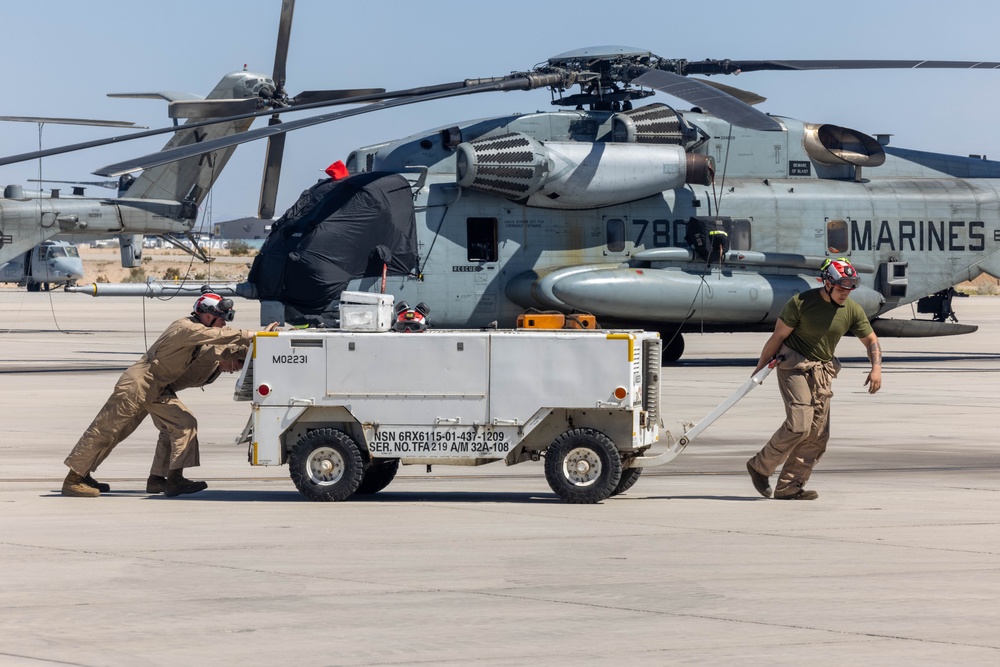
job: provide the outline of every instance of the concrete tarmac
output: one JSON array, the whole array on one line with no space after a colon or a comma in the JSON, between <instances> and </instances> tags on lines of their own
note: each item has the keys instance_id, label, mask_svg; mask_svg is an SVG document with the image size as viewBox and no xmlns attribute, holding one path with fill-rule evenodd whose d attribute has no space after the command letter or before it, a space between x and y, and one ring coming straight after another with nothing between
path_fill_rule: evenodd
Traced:
<instances>
[{"instance_id":1,"label":"concrete tarmac","mask_svg":"<svg viewBox=\"0 0 1000 667\"><path fill-rule=\"evenodd\" d=\"M252 468L235 440L248 416L248 404L232 402L233 375L181 396L199 417L203 464L188 476L209 481L207 492L171 499L143 492L156 434L147 422L94 475L114 488L95 500L61 497L65 456L109 394L115 381L170 321L189 312L190 300L134 300L0 290L0 406L0 665L525 665L808 664L994 665L1000 661L1000 458L995 397L1000 393L1000 298L982 297L955 300L961 322L981 325L974 335L933 339L885 339L884 390L871 397L862 386L868 369L860 343L845 338L839 351L846 368L834 384L833 439L809 486L821 494L817 502L764 500L755 493L743 466L782 421L782 405L773 379L751 393L666 467L646 471L629 493L597 505L565 505L548 489L540 464L404 470L383 493L341 503L312 503L297 493L284 468ZM738 387L751 371L766 334L687 335L687 352L681 364L665 369L663 396L669 429L678 434L677 420L696 422ZM239 301L236 324L256 328L257 304Z\"/></svg>"}]
</instances>

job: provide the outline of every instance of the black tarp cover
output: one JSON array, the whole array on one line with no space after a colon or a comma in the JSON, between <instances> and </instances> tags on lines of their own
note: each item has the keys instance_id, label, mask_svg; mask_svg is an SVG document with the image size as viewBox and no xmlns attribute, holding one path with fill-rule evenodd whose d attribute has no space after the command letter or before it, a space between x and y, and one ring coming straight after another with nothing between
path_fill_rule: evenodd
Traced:
<instances>
[{"instance_id":1,"label":"black tarp cover","mask_svg":"<svg viewBox=\"0 0 1000 667\"><path fill-rule=\"evenodd\" d=\"M259 298L280 301L303 313L320 313L338 298L350 280L363 277L375 271L380 275L384 258L388 256L388 273L392 275L408 274L417 268L417 247L413 201L409 182L398 174L382 172L360 173L340 181L324 180L304 192L293 206L273 224L270 232L253 264L247 280L256 286Z\"/></svg>"}]
</instances>

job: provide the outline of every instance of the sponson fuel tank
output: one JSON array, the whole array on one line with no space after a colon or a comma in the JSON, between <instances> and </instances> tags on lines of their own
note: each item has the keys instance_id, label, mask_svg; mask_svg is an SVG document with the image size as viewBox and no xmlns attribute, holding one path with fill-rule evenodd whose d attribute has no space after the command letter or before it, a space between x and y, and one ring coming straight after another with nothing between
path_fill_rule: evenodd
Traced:
<instances>
[{"instance_id":1,"label":"sponson fuel tank","mask_svg":"<svg viewBox=\"0 0 1000 667\"><path fill-rule=\"evenodd\" d=\"M692 320L711 325L740 325L774 322L786 301L793 295L819 286L815 274L763 274L751 272L703 273L676 269L568 267L534 279L528 288L524 281L515 280L508 289L508 297L525 307L572 308L584 310L605 318L676 321ZM873 317L883 301L882 296L870 288L859 287L850 296L862 306L868 317Z\"/></svg>"},{"instance_id":2,"label":"sponson fuel tank","mask_svg":"<svg viewBox=\"0 0 1000 667\"><path fill-rule=\"evenodd\" d=\"M710 156L687 154L682 147L674 145L649 145L629 143L541 142L521 133L512 133L459 144L457 148L457 182L461 186L504 197L530 206L553 209L571 209L601 207L641 199L663 191L680 187L687 183L709 185L714 177L714 162Z\"/></svg>"}]
</instances>

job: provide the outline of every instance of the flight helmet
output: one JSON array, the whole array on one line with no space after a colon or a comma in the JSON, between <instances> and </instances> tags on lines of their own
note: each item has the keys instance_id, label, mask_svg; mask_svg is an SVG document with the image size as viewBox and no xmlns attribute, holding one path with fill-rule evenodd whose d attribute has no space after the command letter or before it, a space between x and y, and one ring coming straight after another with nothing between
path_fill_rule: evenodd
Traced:
<instances>
[{"instance_id":1,"label":"flight helmet","mask_svg":"<svg viewBox=\"0 0 1000 667\"><path fill-rule=\"evenodd\" d=\"M210 292L201 295L195 303L193 310L195 314L207 313L220 318L227 322L231 322L235 316L234 304L232 300Z\"/></svg>"},{"instance_id":2,"label":"flight helmet","mask_svg":"<svg viewBox=\"0 0 1000 667\"><path fill-rule=\"evenodd\" d=\"M859 281L858 272L848 259L844 258L831 259L826 260L821 268L821 276L824 281L828 281L833 284L843 289L852 290L856 289L859 285Z\"/></svg>"}]
</instances>

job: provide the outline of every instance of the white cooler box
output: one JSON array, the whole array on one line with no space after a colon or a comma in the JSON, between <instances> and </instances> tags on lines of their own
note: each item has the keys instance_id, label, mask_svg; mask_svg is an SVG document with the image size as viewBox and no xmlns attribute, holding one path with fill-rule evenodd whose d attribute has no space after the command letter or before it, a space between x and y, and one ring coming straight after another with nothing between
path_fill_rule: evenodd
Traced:
<instances>
[{"instance_id":1,"label":"white cooler box","mask_svg":"<svg viewBox=\"0 0 1000 667\"><path fill-rule=\"evenodd\" d=\"M347 331L370 332L378 332L389 331L392 325L394 295L344 291L341 295L340 314L340 329Z\"/></svg>"}]
</instances>

